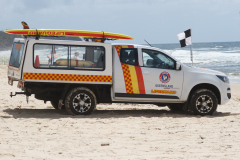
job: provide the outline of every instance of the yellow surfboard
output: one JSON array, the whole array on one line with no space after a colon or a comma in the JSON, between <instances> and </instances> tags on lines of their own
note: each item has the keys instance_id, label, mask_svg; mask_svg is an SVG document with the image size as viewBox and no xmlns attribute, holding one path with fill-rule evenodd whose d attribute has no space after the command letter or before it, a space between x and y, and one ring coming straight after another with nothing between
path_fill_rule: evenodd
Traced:
<instances>
[{"instance_id":1,"label":"yellow surfboard","mask_svg":"<svg viewBox=\"0 0 240 160\"><path fill-rule=\"evenodd\" d=\"M14 30L6 30L3 32L10 34L26 35L31 36L63 36L82 37L97 38L104 39L120 39L133 40L133 38L127 35L115 33L106 32L96 31L77 30L56 29L16 29Z\"/></svg>"}]
</instances>

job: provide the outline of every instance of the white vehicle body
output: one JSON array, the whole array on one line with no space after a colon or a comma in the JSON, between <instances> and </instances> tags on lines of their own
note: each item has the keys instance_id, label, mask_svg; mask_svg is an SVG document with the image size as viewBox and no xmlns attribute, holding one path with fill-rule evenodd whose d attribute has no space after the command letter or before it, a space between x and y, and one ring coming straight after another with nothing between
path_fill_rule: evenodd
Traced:
<instances>
[{"instance_id":1,"label":"white vehicle body","mask_svg":"<svg viewBox=\"0 0 240 160\"><path fill-rule=\"evenodd\" d=\"M186 104L191 101L191 97L197 90L206 89L215 94L218 104L225 104L231 99L231 91L228 79L224 73L207 69L188 67L163 51L157 48L147 46L103 43L73 41L51 40L19 39L15 39L8 69L9 85L14 81L19 81L19 86L27 96L34 94L36 98L46 101L54 101L58 102L60 108L66 101L66 97L70 97L70 91L76 88L83 87L93 94L91 98L95 98L94 102L99 103L146 103L162 105L181 104ZM206 96L210 100L206 100L200 96L199 105L206 108L207 104L214 101L214 97ZM80 54L80 59L73 59L75 53ZM57 56L52 52L56 52L63 55ZM82 100L81 104L87 105ZM19 62L14 61L15 58Z\"/></svg>"}]
</instances>

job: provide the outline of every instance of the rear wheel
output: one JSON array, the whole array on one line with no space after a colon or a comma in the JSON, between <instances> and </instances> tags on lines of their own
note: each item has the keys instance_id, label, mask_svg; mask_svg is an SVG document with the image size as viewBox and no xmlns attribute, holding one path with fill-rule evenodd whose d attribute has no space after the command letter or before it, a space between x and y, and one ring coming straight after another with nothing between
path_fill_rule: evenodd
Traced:
<instances>
[{"instance_id":1,"label":"rear wheel","mask_svg":"<svg viewBox=\"0 0 240 160\"><path fill-rule=\"evenodd\" d=\"M58 107L59 100L53 100L51 101L50 101L52 106L56 109L60 109ZM65 106L63 104L61 109L65 109Z\"/></svg>"},{"instance_id":2,"label":"rear wheel","mask_svg":"<svg viewBox=\"0 0 240 160\"><path fill-rule=\"evenodd\" d=\"M58 100L54 100L50 101L52 106L56 109L58 109Z\"/></svg>"},{"instance_id":3,"label":"rear wheel","mask_svg":"<svg viewBox=\"0 0 240 160\"><path fill-rule=\"evenodd\" d=\"M65 101L65 105L67 112L68 112L73 115L86 115L92 113L96 106L96 97L94 93L90 90L87 88L80 87L72 90L68 93Z\"/></svg>"},{"instance_id":4,"label":"rear wheel","mask_svg":"<svg viewBox=\"0 0 240 160\"><path fill-rule=\"evenodd\" d=\"M211 91L207 89L200 89L196 91L192 94L190 101L189 106L190 111L194 114L201 115L211 115L216 111L218 104L218 100L215 94Z\"/></svg>"}]
</instances>

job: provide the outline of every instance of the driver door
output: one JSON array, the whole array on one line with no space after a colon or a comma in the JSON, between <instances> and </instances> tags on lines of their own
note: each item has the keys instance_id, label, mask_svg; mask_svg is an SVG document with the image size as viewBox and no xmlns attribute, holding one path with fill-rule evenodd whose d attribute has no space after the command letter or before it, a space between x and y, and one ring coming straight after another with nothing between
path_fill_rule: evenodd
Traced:
<instances>
[{"instance_id":1,"label":"driver door","mask_svg":"<svg viewBox=\"0 0 240 160\"><path fill-rule=\"evenodd\" d=\"M146 49L143 48L139 49L140 56L138 57L141 57L140 64L143 76L145 88L146 95L149 95L149 97L154 97L154 101L170 102L171 101L179 101L179 100L181 96L183 80L183 70L176 70L176 61L166 54L162 52L154 50Z\"/></svg>"}]
</instances>

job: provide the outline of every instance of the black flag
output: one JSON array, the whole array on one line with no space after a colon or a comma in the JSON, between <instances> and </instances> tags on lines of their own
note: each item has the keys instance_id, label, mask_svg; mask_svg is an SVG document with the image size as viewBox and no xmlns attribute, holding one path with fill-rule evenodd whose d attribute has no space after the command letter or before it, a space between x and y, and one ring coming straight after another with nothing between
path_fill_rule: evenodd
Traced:
<instances>
[{"instance_id":1,"label":"black flag","mask_svg":"<svg viewBox=\"0 0 240 160\"><path fill-rule=\"evenodd\" d=\"M191 30L192 29L189 29L185 31L184 32L177 35L181 45L181 47L184 47L188 45L192 45Z\"/></svg>"}]
</instances>

